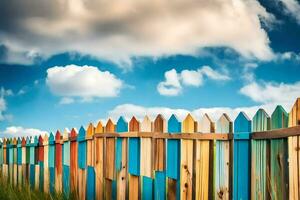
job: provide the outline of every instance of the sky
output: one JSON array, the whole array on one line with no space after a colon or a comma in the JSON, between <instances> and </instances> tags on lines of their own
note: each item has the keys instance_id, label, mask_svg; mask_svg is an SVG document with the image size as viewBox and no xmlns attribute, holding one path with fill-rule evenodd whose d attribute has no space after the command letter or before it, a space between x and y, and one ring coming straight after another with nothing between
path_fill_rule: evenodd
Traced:
<instances>
[{"instance_id":1,"label":"sky","mask_svg":"<svg viewBox=\"0 0 300 200\"><path fill-rule=\"evenodd\" d=\"M128 120L134 115L140 119L146 114L153 118L161 112L167 120L173 112L182 120L190 112L198 121L206 112L216 121L225 111L233 121L239 111L244 111L252 118L258 108L264 108L270 116L276 105L280 104L289 112L300 92L300 2L296 0L213 0L209 1L187 0L168 1L164 0L145 1L137 0L98 1L92 0L49 0L41 1L25 0L21 1L11 0L1 2L0 13L0 137L14 137L28 135L41 134L59 129L86 126L90 122L95 123L101 120L104 124L109 117L116 121L121 114Z\"/></svg>"}]
</instances>

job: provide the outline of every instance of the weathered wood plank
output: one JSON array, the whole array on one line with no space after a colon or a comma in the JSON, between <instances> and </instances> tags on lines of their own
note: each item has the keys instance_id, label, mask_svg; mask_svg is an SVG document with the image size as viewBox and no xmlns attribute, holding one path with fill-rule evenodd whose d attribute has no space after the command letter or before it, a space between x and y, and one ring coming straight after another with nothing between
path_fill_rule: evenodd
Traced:
<instances>
[{"instance_id":1,"label":"weathered wood plank","mask_svg":"<svg viewBox=\"0 0 300 200\"><path fill-rule=\"evenodd\" d=\"M139 177L140 173L140 138L129 138L128 155L128 173L130 174L129 179L129 199L136 199L136 200L140 199L140 181ZM140 122L133 116L129 123L129 131L134 131L139 132L140 130Z\"/></svg>"},{"instance_id":2,"label":"weathered wood plank","mask_svg":"<svg viewBox=\"0 0 300 200\"><path fill-rule=\"evenodd\" d=\"M165 164L165 139L157 138L158 139L154 139L154 168L155 172L154 187L154 199L166 199L166 185ZM166 128L166 121L160 113L155 119L154 121L154 125L153 129L155 133L156 132L164 133L167 131Z\"/></svg>"},{"instance_id":3,"label":"weathered wood plank","mask_svg":"<svg viewBox=\"0 0 300 200\"><path fill-rule=\"evenodd\" d=\"M63 192L66 197L69 197L70 193L70 147L69 132L71 132L67 129L65 129L63 135L62 139L63 141L63 156L62 165L63 165L62 177L63 185L62 183L63 188Z\"/></svg>"},{"instance_id":4,"label":"weathered wood plank","mask_svg":"<svg viewBox=\"0 0 300 200\"><path fill-rule=\"evenodd\" d=\"M61 142L62 138L60 131L57 131L55 137L55 190L57 193L61 193L62 191L62 140Z\"/></svg>"},{"instance_id":5,"label":"weathered wood plank","mask_svg":"<svg viewBox=\"0 0 300 200\"><path fill-rule=\"evenodd\" d=\"M94 140L95 128L92 123L90 123L87 129L86 137L87 141L86 140L87 146L87 187L86 192L87 190L87 199L91 199L91 200L95 199L95 168L94 170L95 162L95 144Z\"/></svg>"},{"instance_id":6,"label":"weathered wood plank","mask_svg":"<svg viewBox=\"0 0 300 200\"><path fill-rule=\"evenodd\" d=\"M251 169L251 198L254 199L263 200L268 198L267 188L268 186L267 181L267 177L269 177L268 168L269 170L268 162L269 156L267 150L267 140L252 140L251 145L252 150ZM266 112L263 109L259 109L253 118L252 122L252 131L262 131L269 130L270 128L270 118Z\"/></svg>"},{"instance_id":7,"label":"weathered wood plank","mask_svg":"<svg viewBox=\"0 0 300 200\"><path fill-rule=\"evenodd\" d=\"M127 155L127 149L128 139L126 138L117 138L116 149L116 154L115 156L116 160L116 164L117 184L117 192L116 190L118 200L122 199L126 199L128 195L128 190L127 192L128 187L127 183L128 179L127 168L128 170L127 160L128 162ZM121 116L118 120L117 123L116 128L116 132L120 133L124 132L128 132L128 124L125 119L125 118ZM114 189L113 187L113 191L114 193Z\"/></svg>"},{"instance_id":8,"label":"weathered wood plank","mask_svg":"<svg viewBox=\"0 0 300 200\"><path fill-rule=\"evenodd\" d=\"M233 177L234 175L233 184L233 200L246 199L250 199L250 169L250 141L249 136L251 133L251 121L248 117L244 112L240 112L234 122L234 135L241 134L247 135L241 139L240 137L234 137L234 170Z\"/></svg>"},{"instance_id":9,"label":"weathered wood plank","mask_svg":"<svg viewBox=\"0 0 300 200\"><path fill-rule=\"evenodd\" d=\"M277 199L279 200L288 199L288 185L286 184L288 181L288 156L287 139L272 139L270 142L270 177L269 181L270 189L270 193L271 199ZM271 116L271 128L274 129L286 128L288 125L288 113L284 110L282 106L277 106Z\"/></svg>"},{"instance_id":10,"label":"weathered wood plank","mask_svg":"<svg viewBox=\"0 0 300 200\"><path fill-rule=\"evenodd\" d=\"M178 139L168 139L167 142L167 160L166 175L168 178L168 188L167 193L168 191L167 198L170 199L180 199L180 192L179 187L180 189L180 140ZM181 122L178 121L177 117L173 114L168 121L168 132L171 134L177 133L181 132Z\"/></svg>"},{"instance_id":11,"label":"weathered wood plank","mask_svg":"<svg viewBox=\"0 0 300 200\"><path fill-rule=\"evenodd\" d=\"M40 191L43 191L44 185L44 149L43 140L44 140L43 136L40 135L38 139L38 164L39 172L39 176L37 176L39 180L38 179L39 183L38 186Z\"/></svg>"},{"instance_id":12,"label":"weathered wood plank","mask_svg":"<svg viewBox=\"0 0 300 200\"><path fill-rule=\"evenodd\" d=\"M213 194L212 189L214 188L213 181L213 167L211 166L214 166L213 160L213 156L210 156L211 152L214 153L213 148L211 149L210 141L208 140L196 140L195 151L195 160L194 158L195 165L194 163L195 169L195 199L199 200L203 200L212 199ZM198 123L198 131L202 133L200 134L213 133L214 131L214 124L207 114L204 114L204 115ZM211 141L212 145L212 148L214 145L214 141ZM210 182L210 178L211 176L211 180Z\"/></svg>"},{"instance_id":13,"label":"weathered wood plank","mask_svg":"<svg viewBox=\"0 0 300 200\"><path fill-rule=\"evenodd\" d=\"M288 166L289 172L289 199L298 199L300 198L299 189L299 180L300 182L299 175L300 177L299 168L300 170L299 163L299 136L293 136L288 138L288 150L289 168ZM288 126L291 127L300 125L300 98L298 98L294 104L289 114L289 122Z\"/></svg>"},{"instance_id":14,"label":"weathered wood plank","mask_svg":"<svg viewBox=\"0 0 300 200\"><path fill-rule=\"evenodd\" d=\"M105 167L104 160L104 138L95 138L95 166L96 182L95 186L96 190L96 199L99 200L105 199L104 198L104 165ZM104 128L101 122L102 121L99 121L95 130L95 133L103 134Z\"/></svg>"},{"instance_id":15,"label":"weathered wood plank","mask_svg":"<svg viewBox=\"0 0 300 200\"><path fill-rule=\"evenodd\" d=\"M48 150L49 172L49 190L52 195L55 191L55 138L52 132L51 132L49 136Z\"/></svg>"},{"instance_id":16,"label":"weathered wood plank","mask_svg":"<svg viewBox=\"0 0 300 200\"><path fill-rule=\"evenodd\" d=\"M70 133L70 140L71 138L70 145L70 188L71 192L75 194L76 197L78 197L78 179L77 181L78 173L78 147L77 136L77 132L75 128L73 128Z\"/></svg>"},{"instance_id":17,"label":"weathered wood plank","mask_svg":"<svg viewBox=\"0 0 300 200\"><path fill-rule=\"evenodd\" d=\"M86 182L87 174L86 170L87 164L87 153L86 134L86 130L81 126L77 137L78 147L78 193L79 199L85 199L86 197L86 189L87 185Z\"/></svg>"},{"instance_id":18,"label":"weathered wood plank","mask_svg":"<svg viewBox=\"0 0 300 200\"><path fill-rule=\"evenodd\" d=\"M48 165L49 161L49 150L48 152L49 146L48 147L49 143L49 136L46 134L43 139L44 153L44 181L43 186L44 186L42 191L46 192L44 193L49 193L49 163Z\"/></svg>"},{"instance_id":19,"label":"weathered wood plank","mask_svg":"<svg viewBox=\"0 0 300 200\"><path fill-rule=\"evenodd\" d=\"M185 139L181 140L181 163L180 185L181 191L180 196L182 200L191 199L192 199L193 185L193 140L190 140ZM183 133L188 132L196 132L197 130L197 124L193 118L189 113L182 123L182 131Z\"/></svg>"},{"instance_id":20,"label":"weathered wood plank","mask_svg":"<svg viewBox=\"0 0 300 200\"><path fill-rule=\"evenodd\" d=\"M17 185L20 187L22 184L22 176L23 178L22 173L23 175L22 170L22 139L19 137L17 140Z\"/></svg>"}]
</instances>

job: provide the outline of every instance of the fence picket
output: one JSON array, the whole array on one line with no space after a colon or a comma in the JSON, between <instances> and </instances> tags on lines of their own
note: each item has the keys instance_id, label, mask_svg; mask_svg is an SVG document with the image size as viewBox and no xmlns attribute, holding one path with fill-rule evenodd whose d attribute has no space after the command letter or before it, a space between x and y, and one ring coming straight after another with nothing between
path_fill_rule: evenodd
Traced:
<instances>
[{"instance_id":1,"label":"fence picket","mask_svg":"<svg viewBox=\"0 0 300 200\"><path fill-rule=\"evenodd\" d=\"M77 130L74 128L73 127L70 133L70 171L70 191L75 194L76 197L78 197L78 179L77 181L78 173L78 149L77 134Z\"/></svg>"},{"instance_id":2,"label":"fence picket","mask_svg":"<svg viewBox=\"0 0 300 200\"><path fill-rule=\"evenodd\" d=\"M62 141L63 143L63 148L62 165L62 178L63 192L66 197L68 197L70 193L70 147L69 132L66 128L63 133Z\"/></svg>"},{"instance_id":3,"label":"fence picket","mask_svg":"<svg viewBox=\"0 0 300 200\"><path fill-rule=\"evenodd\" d=\"M95 184L96 192L95 190L97 200L101 200L104 199L104 168L105 164L104 155L104 149L105 147L104 138L98 137L96 137L94 138L95 142L95 172L96 180ZM104 130L104 128L101 122L102 121L99 121L95 130L95 134L103 134Z\"/></svg>"},{"instance_id":4,"label":"fence picket","mask_svg":"<svg viewBox=\"0 0 300 200\"><path fill-rule=\"evenodd\" d=\"M95 156L95 145L94 138L95 128L92 123L90 123L87 129L86 135L87 145L87 180L86 180L88 184L87 185L87 199L94 200L95 198L95 168L94 170L95 162L94 160Z\"/></svg>"},{"instance_id":5,"label":"fence picket","mask_svg":"<svg viewBox=\"0 0 300 200\"><path fill-rule=\"evenodd\" d=\"M48 165L49 161L49 136L46 134L44 137L43 141L44 151L44 186L43 190L45 193L49 193L49 163Z\"/></svg>"},{"instance_id":6,"label":"fence picket","mask_svg":"<svg viewBox=\"0 0 300 200\"><path fill-rule=\"evenodd\" d=\"M55 191L55 138L52 132L51 132L49 136L48 149L48 155L49 173L49 190L52 195Z\"/></svg>"}]
</instances>

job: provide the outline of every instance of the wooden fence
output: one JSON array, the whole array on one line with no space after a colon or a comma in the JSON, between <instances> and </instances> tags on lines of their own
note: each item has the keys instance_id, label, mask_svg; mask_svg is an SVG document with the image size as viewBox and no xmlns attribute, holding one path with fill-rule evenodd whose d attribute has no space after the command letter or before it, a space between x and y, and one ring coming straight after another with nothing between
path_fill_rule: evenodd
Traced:
<instances>
[{"instance_id":1,"label":"wooden fence","mask_svg":"<svg viewBox=\"0 0 300 200\"><path fill-rule=\"evenodd\" d=\"M140 122L134 116L128 123L122 116L115 124L110 118L104 126L100 121L95 127L92 123L85 128L60 131L50 135L21 138L4 138L0 144L0 167L2 178L17 186L28 183L35 189L42 190L47 193L62 192L67 196L71 193L75 193L79 199L205 199L255 199L259 200L268 199L286 199L299 200L300 196L300 98L298 98L289 114L281 106L277 106L271 117L262 109L258 110L251 121L244 112L239 113L233 124L228 115L224 114L214 123L206 113L201 120L196 121L189 113L181 123L174 114L167 121L159 114L153 122L147 116Z\"/></svg>"}]
</instances>

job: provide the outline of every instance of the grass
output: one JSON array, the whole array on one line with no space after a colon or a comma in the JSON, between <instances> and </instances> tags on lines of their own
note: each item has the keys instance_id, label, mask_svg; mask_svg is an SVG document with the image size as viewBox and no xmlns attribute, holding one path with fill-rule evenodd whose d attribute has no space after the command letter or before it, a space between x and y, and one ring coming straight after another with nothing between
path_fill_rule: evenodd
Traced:
<instances>
[{"instance_id":1,"label":"grass","mask_svg":"<svg viewBox=\"0 0 300 200\"><path fill-rule=\"evenodd\" d=\"M18 186L14 186L8 182L2 179L0 179L0 199L3 200L71 200L76 199L74 194L73 196L71 193L70 197L67 197L61 194L47 194L43 192L35 190L32 189L28 184L20 187Z\"/></svg>"}]
</instances>

